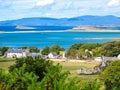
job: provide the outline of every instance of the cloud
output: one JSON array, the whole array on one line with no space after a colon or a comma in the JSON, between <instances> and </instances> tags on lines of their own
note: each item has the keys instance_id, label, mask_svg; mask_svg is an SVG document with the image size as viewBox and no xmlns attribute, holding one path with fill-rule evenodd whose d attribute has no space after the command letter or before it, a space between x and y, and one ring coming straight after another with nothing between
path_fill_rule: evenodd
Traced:
<instances>
[{"instance_id":1,"label":"cloud","mask_svg":"<svg viewBox=\"0 0 120 90\"><path fill-rule=\"evenodd\" d=\"M39 6L44 6L54 3L54 0L37 0L37 1L36 5Z\"/></svg>"},{"instance_id":2,"label":"cloud","mask_svg":"<svg viewBox=\"0 0 120 90\"><path fill-rule=\"evenodd\" d=\"M110 0L112 1L108 2L108 6L116 6L120 5L120 0Z\"/></svg>"},{"instance_id":3,"label":"cloud","mask_svg":"<svg viewBox=\"0 0 120 90\"><path fill-rule=\"evenodd\" d=\"M66 17L80 16L83 15L113 15L120 16L120 11L119 13L120 7L120 0L0 0L0 13L1 11L0 17L0 21L3 20L14 19L18 18L31 17L55 17L59 18ZM5 13L9 13L9 17L8 14Z\"/></svg>"}]
</instances>

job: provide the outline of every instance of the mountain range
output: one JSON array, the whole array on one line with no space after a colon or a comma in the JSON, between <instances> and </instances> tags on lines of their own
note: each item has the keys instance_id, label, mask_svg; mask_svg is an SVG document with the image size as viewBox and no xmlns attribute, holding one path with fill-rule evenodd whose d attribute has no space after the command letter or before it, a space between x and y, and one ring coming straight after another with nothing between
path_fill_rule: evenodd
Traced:
<instances>
[{"instance_id":1,"label":"mountain range","mask_svg":"<svg viewBox=\"0 0 120 90\"><path fill-rule=\"evenodd\" d=\"M70 18L55 18L41 17L25 18L20 19L16 20L0 21L0 26L78 26L82 25L97 26L107 26L105 25L109 26L112 26L117 25L115 26L120 26L120 17L112 16L113 15L103 16L99 16L85 15L87 16L82 16Z\"/></svg>"}]
</instances>

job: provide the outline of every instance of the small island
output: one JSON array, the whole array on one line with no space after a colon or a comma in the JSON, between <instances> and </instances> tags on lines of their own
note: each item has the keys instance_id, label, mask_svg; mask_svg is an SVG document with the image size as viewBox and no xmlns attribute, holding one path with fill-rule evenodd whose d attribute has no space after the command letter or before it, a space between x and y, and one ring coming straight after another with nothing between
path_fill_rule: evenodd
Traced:
<instances>
[{"instance_id":1,"label":"small island","mask_svg":"<svg viewBox=\"0 0 120 90\"><path fill-rule=\"evenodd\" d=\"M16 26L16 29L36 29L34 27L26 26Z\"/></svg>"}]
</instances>

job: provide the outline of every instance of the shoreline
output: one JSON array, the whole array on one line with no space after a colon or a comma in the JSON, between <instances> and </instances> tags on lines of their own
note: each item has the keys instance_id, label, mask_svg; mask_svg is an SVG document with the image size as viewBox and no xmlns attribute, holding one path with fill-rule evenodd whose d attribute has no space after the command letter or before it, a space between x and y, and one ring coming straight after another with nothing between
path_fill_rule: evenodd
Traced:
<instances>
[{"instance_id":1,"label":"shoreline","mask_svg":"<svg viewBox=\"0 0 120 90\"><path fill-rule=\"evenodd\" d=\"M90 29L86 30L74 29L70 29L72 30L67 30L64 32L120 32L120 30L107 30L103 29L99 30L88 30Z\"/></svg>"},{"instance_id":2,"label":"shoreline","mask_svg":"<svg viewBox=\"0 0 120 90\"><path fill-rule=\"evenodd\" d=\"M120 39L120 38L73 38L76 40L114 40L119 41Z\"/></svg>"},{"instance_id":3,"label":"shoreline","mask_svg":"<svg viewBox=\"0 0 120 90\"><path fill-rule=\"evenodd\" d=\"M97 30L92 30L88 29L84 30L77 29L63 30L32 30L28 29L30 30L17 31L4 31L0 30L0 33L35 33L48 32L120 32L120 30L107 30L103 29ZM18 30L19 30L19 29L18 28Z\"/></svg>"}]
</instances>

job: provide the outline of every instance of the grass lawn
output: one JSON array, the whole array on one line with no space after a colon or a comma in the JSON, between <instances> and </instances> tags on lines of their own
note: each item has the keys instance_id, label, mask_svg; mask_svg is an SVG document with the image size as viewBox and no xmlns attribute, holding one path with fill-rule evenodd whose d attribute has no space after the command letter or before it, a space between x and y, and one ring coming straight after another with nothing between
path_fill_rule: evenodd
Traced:
<instances>
[{"instance_id":1,"label":"grass lawn","mask_svg":"<svg viewBox=\"0 0 120 90\"><path fill-rule=\"evenodd\" d=\"M8 62L0 62L0 68L5 69L3 70L8 71L8 68L16 62L14 61L8 61L10 62L6 61Z\"/></svg>"},{"instance_id":2,"label":"grass lawn","mask_svg":"<svg viewBox=\"0 0 120 90\"><path fill-rule=\"evenodd\" d=\"M91 68L97 65L98 63L93 61L83 62L56 62L55 60L54 64L60 63L62 65L63 69L63 71L70 71L71 75L70 73L70 77L77 77L81 80L88 80L86 81L92 80L98 78L98 75L79 75L77 74L77 70L78 70L83 67L87 68ZM12 61L15 59L12 59L0 57L0 68L2 68L7 71L8 71L8 67L9 67L15 63L15 61Z\"/></svg>"},{"instance_id":3,"label":"grass lawn","mask_svg":"<svg viewBox=\"0 0 120 90\"><path fill-rule=\"evenodd\" d=\"M5 69L3 70L8 71L8 68L16 62L14 61L15 59L6 58L2 57L0 57L0 68Z\"/></svg>"},{"instance_id":4,"label":"grass lawn","mask_svg":"<svg viewBox=\"0 0 120 90\"><path fill-rule=\"evenodd\" d=\"M62 65L63 69L63 71L70 71L71 75L70 73L70 77L77 77L81 80L85 80L90 81L94 79L98 78L98 75L79 75L77 74L77 70L78 70L83 67L88 68L92 68L97 65L98 65L98 62L90 61L92 62L54 62L55 64L60 63Z\"/></svg>"},{"instance_id":5,"label":"grass lawn","mask_svg":"<svg viewBox=\"0 0 120 90\"><path fill-rule=\"evenodd\" d=\"M16 60L14 59L8 58L0 57L0 61L5 61Z\"/></svg>"}]
</instances>

